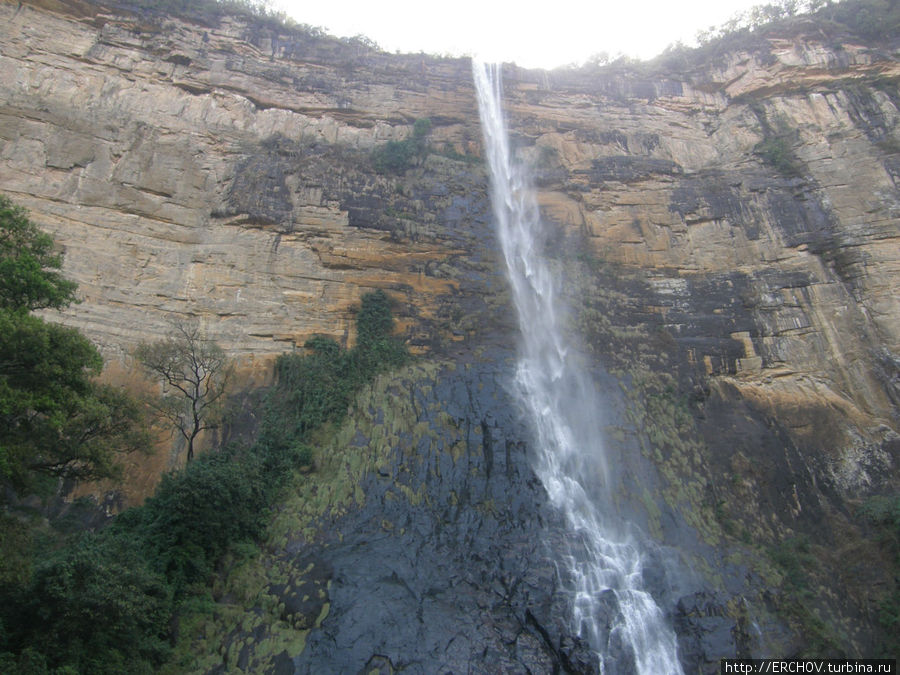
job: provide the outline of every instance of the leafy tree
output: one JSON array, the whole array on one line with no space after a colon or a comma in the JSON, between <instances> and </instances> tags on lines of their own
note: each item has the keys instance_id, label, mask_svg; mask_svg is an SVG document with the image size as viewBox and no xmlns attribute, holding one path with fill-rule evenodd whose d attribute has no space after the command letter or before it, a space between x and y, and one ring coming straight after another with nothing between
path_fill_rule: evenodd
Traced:
<instances>
[{"instance_id":1,"label":"leafy tree","mask_svg":"<svg viewBox=\"0 0 900 675\"><path fill-rule=\"evenodd\" d=\"M51 323L29 313L35 309L63 308L74 300L75 284L58 274L63 258L53 252L53 240L34 225L22 209L0 195L0 475L20 491L36 488L38 476L90 479L116 475L116 454L145 447L138 406L121 392L92 380L102 369L102 358L94 345L76 330Z\"/></svg>"},{"instance_id":2,"label":"leafy tree","mask_svg":"<svg viewBox=\"0 0 900 675\"><path fill-rule=\"evenodd\" d=\"M55 441L62 437L70 416L92 392L91 376L99 372L102 362L94 347L75 330L48 323L29 314L0 310L0 417L3 423L0 433L0 466L5 476L18 485L24 485L32 471L65 473L66 460L58 455Z\"/></svg>"},{"instance_id":3,"label":"leafy tree","mask_svg":"<svg viewBox=\"0 0 900 675\"><path fill-rule=\"evenodd\" d=\"M143 533L147 543L149 558L160 572L164 573L177 590L188 584L205 580L213 565L232 543L258 536L264 525L268 498L266 482L261 475L259 462L249 454L226 452L206 455L186 467L182 472L165 475L154 496L145 505Z\"/></svg>"},{"instance_id":4,"label":"leafy tree","mask_svg":"<svg viewBox=\"0 0 900 675\"><path fill-rule=\"evenodd\" d=\"M11 202L8 197L0 195L0 308L7 310L32 310L50 308L60 309L75 301L76 284L63 278L59 272L62 264L62 255L54 251L53 240L49 235L41 231L28 218L25 210Z\"/></svg>"},{"instance_id":5,"label":"leafy tree","mask_svg":"<svg viewBox=\"0 0 900 675\"><path fill-rule=\"evenodd\" d=\"M141 558L132 541L123 537L86 535L37 566L24 604L21 608L11 641L23 647L22 654L33 659L41 652L50 668L70 668L74 672L94 673L153 672L153 666L162 662L168 652L166 639L171 608L171 591L163 576L153 571Z\"/></svg>"},{"instance_id":6,"label":"leafy tree","mask_svg":"<svg viewBox=\"0 0 900 675\"><path fill-rule=\"evenodd\" d=\"M172 333L163 340L139 345L135 352L135 356L147 372L158 379L163 387L163 394L151 403L159 415L173 425L187 442L187 463L193 459L196 438L204 430L216 428L220 422L227 392L233 372L232 364L221 348L207 338L196 324L174 323Z\"/></svg>"}]
</instances>

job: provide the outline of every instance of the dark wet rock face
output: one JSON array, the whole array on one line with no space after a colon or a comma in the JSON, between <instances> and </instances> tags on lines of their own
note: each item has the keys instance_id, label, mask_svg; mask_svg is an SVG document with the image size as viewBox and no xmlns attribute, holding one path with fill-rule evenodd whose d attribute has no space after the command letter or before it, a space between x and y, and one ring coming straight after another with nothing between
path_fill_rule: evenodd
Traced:
<instances>
[{"instance_id":1,"label":"dark wet rock face","mask_svg":"<svg viewBox=\"0 0 900 675\"><path fill-rule=\"evenodd\" d=\"M346 516L339 524L342 540L331 538L316 553L333 571L328 592L330 611L320 628L310 634L304 651L293 659L296 673L383 672L438 673L481 672L597 672L597 658L570 629L570 600L562 589L554 549L562 544L563 528L558 516L549 508L542 488L527 463L524 426L504 385L503 353L492 364L485 361L442 371L433 382L420 382L408 391L397 390L394 395L411 397L417 428L431 430L418 436L403 433L387 465L368 475L364 481L365 507ZM364 445L371 441L358 436L353 442Z\"/></svg>"},{"instance_id":2,"label":"dark wet rock face","mask_svg":"<svg viewBox=\"0 0 900 675\"><path fill-rule=\"evenodd\" d=\"M714 667L718 673L718 661L711 663L708 659L708 654L720 654L735 653L738 628L736 621L728 615L721 598L710 592L700 592L680 599L677 609L676 630L679 636L679 644L683 660L688 667L688 672L707 671Z\"/></svg>"},{"instance_id":3,"label":"dark wet rock face","mask_svg":"<svg viewBox=\"0 0 900 675\"><path fill-rule=\"evenodd\" d=\"M582 545L550 503L529 462L529 429L507 387L514 366L510 349L491 347L478 357L464 356L452 366L416 366L377 384L378 395L358 400L347 455L368 457L371 464L360 482L363 496L341 517L324 516L314 537L291 536L277 557L288 571L266 590L279 601L280 620L307 634L302 647L268 659L266 672L555 673L597 673L599 658L577 634L565 557L581 555ZM643 585L657 600L679 636L679 654L688 672L705 672L723 658L749 652L746 623L733 608L739 598L759 593L758 583L745 580L746 571L720 560L716 565L732 578L727 591L714 591L683 569L683 560L672 550L648 542L643 569ZM636 673L633 653L613 629L620 613L619 600L609 591L598 618L610 640L604 654L604 672L618 675ZM625 490L634 481L647 486L660 479L634 446L610 444L613 462L621 463ZM711 550L698 541L692 543L684 519L660 500L665 526L664 539L679 539L688 555L709 555ZM622 396L610 389L608 422L625 425ZM622 516L642 521L640 500L631 495L617 503ZM782 626L757 627L756 632L775 633Z\"/></svg>"}]
</instances>

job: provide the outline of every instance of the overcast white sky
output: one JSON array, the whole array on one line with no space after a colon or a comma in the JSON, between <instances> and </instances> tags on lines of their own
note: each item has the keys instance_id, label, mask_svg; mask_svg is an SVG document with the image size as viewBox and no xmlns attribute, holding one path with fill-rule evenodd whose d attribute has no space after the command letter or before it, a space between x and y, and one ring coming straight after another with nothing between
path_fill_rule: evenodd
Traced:
<instances>
[{"instance_id":1,"label":"overcast white sky","mask_svg":"<svg viewBox=\"0 0 900 675\"><path fill-rule=\"evenodd\" d=\"M612 56L620 53L644 59L658 55L666 46L680 40L690 46L699 30L721 25L737 13L754 5L765 4L765 0L546 0L539 3L528 0L510 1L478 0L313 0L274 0L273 6L283 9L298 22L320 27L339 38L363 34L387 51L418 52L475 56L492 61L513 61L522 66L550 68L571 63L581 63L594 54L605 52Z\"/></svg>"}]
</instances>

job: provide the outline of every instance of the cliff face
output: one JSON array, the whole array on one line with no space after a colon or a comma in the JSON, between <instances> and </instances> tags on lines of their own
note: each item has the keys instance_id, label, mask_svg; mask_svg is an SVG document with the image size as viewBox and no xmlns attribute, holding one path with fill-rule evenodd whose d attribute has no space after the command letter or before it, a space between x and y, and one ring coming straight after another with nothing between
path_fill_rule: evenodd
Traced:
<instances>
[{"instance_id":1,"label":"cliff face","mask_svg":"<svg viewBox=\"0 0 900 675\"><path fill-rule=\"evenodd\" d=\"M478 381L502 381L515 330L493 238L474 94L467 61L380 54L366 47L236 18L186 20L66 2L1 3L0 189L26 207L66 250L66 273L77 282L84 301L57 317L98 341L114 367L128 371L128 352L138 341L163 334L170 316L196 317L257 382L265 380L273 357L320 333L348 341L351 310L364 291L383 287L397 300L403 332L420 354L453 356L471 367L443 392L454 427L445 444L415 445L422 463L401 462L364 474L366 499L344 525L343 545L316 549L314 568L336 580L328 616L302 654L285 650L294 667L313 669L343 644L351 668L397 662L404 644L418 643L417 658L426 663L454 622L418 618L420 633L365 643L350 590L370 592L399 616L450 603L448 587L432 585L448 559L473 588L459 615L483 617L460 628L459 664L488 645L515 663L576 669L582 657L540 580L553 556L522 543L548 532L539 490L530 484L525 505L500 502L530 477L520 449L527 435L495 408L504 395ZM692 667L735 653L782 656L823 640L830 653L871 654L880 639L874 607L896 582L855 509L870 495L896 490L900 391L900 220L900 69L896 44L869 45L800 28L791 36L763 37L752 47L637 66L550 72L507 70L504 90L517 151L532 164L556 263L565 279L573 333L580 334L610 401L609 447L623 464L622 505L659 542L676 547L699 581L684 582L670 608ZM786 608L793 599L775 553L811 539L819 562L807 571L811 614L829 616L825 626ZM374 171L372 149L409 136L415 119L430 118L429 155L400 176ZM409 552L408 565L366 578L352 532L399 508L381 521L389 549ZM489 547L463 558L445 557L455 543L489 537L520 553L514 564ZM510 573L528 579L527 588L505 586L500 610L485 589ZM430 497L394 504L385 485L403 485ZM431 371L406 388L429 400ZM379 439L386 452L403 453L404 443ZM300 539L288 537L280 556L296 553ZM492 459L503 445L504 470ZM238 644L242 627L223 640Z\"/></svg>"},{"instance_id":2,"label":"cliff face","mask_svg":"<svg viewBox=\"0 0 900 675\"><path fill-rule=\"evenodd\" d=\"M149 21L77 5L51 6L67 14L44 11L39 6L4 3L3 93L3 185L54 233L67 252L67 272L78 281L84 302L66 318L101 343L112 357L145 338L165 332L165 315L197 316L232 354L263 360L321 333L346 338L350 308L365 290L381 287L405 290L416 327L435 321L445 298L458 291L459 282L430 269L473 247L458 239L451 224L465 216L466 205L454 204L454 194L469 192L466 175L434 185L410 185L398 194L398 180L374 175L367 155L376 143L404 136L415 117L430 116L437 122L433 140L461 138L464 125L475 139L474 110L463 63L437 63L426 78L417 59L401 60L401 69L383 78L391 59L366 60L347 45L332 54L328 40L297 40L227 18L213 26L159 18Z\"/></svg>"}]
</instances>

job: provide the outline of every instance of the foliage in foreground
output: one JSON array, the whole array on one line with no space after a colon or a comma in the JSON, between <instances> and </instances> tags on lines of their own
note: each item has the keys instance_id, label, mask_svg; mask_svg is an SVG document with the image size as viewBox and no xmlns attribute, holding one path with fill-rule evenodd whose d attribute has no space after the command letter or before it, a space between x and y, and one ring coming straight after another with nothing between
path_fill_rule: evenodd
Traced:
<instances>
[{"instance_id":1,"label":"foliage in foreground","mask_svg":"<svg viewBox=\"0 0 900 675\"><path fill-rule=\"evenodd\" d=\"M393 324L388 297L381 291L364 296L357 318L358 345L349 351L322 337L310 341L306 355L288 354L278 361L276 384L267 398L259 441L249 447L230 447L198 457L182 471L165 476L154 496L142 506L125 512L97 534L85 534L58 550L40 542L8 517L0 525L28 553L3 559L0 569L0 669L4 672L41 673L147 673L157 671L169 656L172 634L182 610L207 595L218 563L226 553L262 537L270 510L297 469L312 462L311 437L318 428L341 421L355 392L377 372L402 364L408 357L404 345L392 336Z\"/></svg>"},{"instance_id":2,"label":"foliage in foreground","mask_svg":"<svg viewBox=\"0 0 900 675\"><path fill-rule=\"evenodd\" d=\"M116 460L122 454L147 447L138 404L120 390L97 383L93 378L100 373L103 361L96 347L78 331L44 320L31 312L47 309L63 309L75 301L76 285L61 275L62 255L55 251L52 238L30 221L25 211L0 194L0 479L22 494L35 491L49 479L67 478L88 479L116 476L118 468Z\"/></svg>"},{"instance_id":3,"label":"foliage in foreground","mask_svg":"<svg viewBox=\"0 0 900 675\"><path fill-rule=\"evenodd\" d=\"M60 309L75 301L76 284L61 276L62 255L55 251L53 239L30 221L25 210L14 204L7 196L0 195L0 309L16 312L28 312L41 309Z\"/></svg>"}]
</instances>

